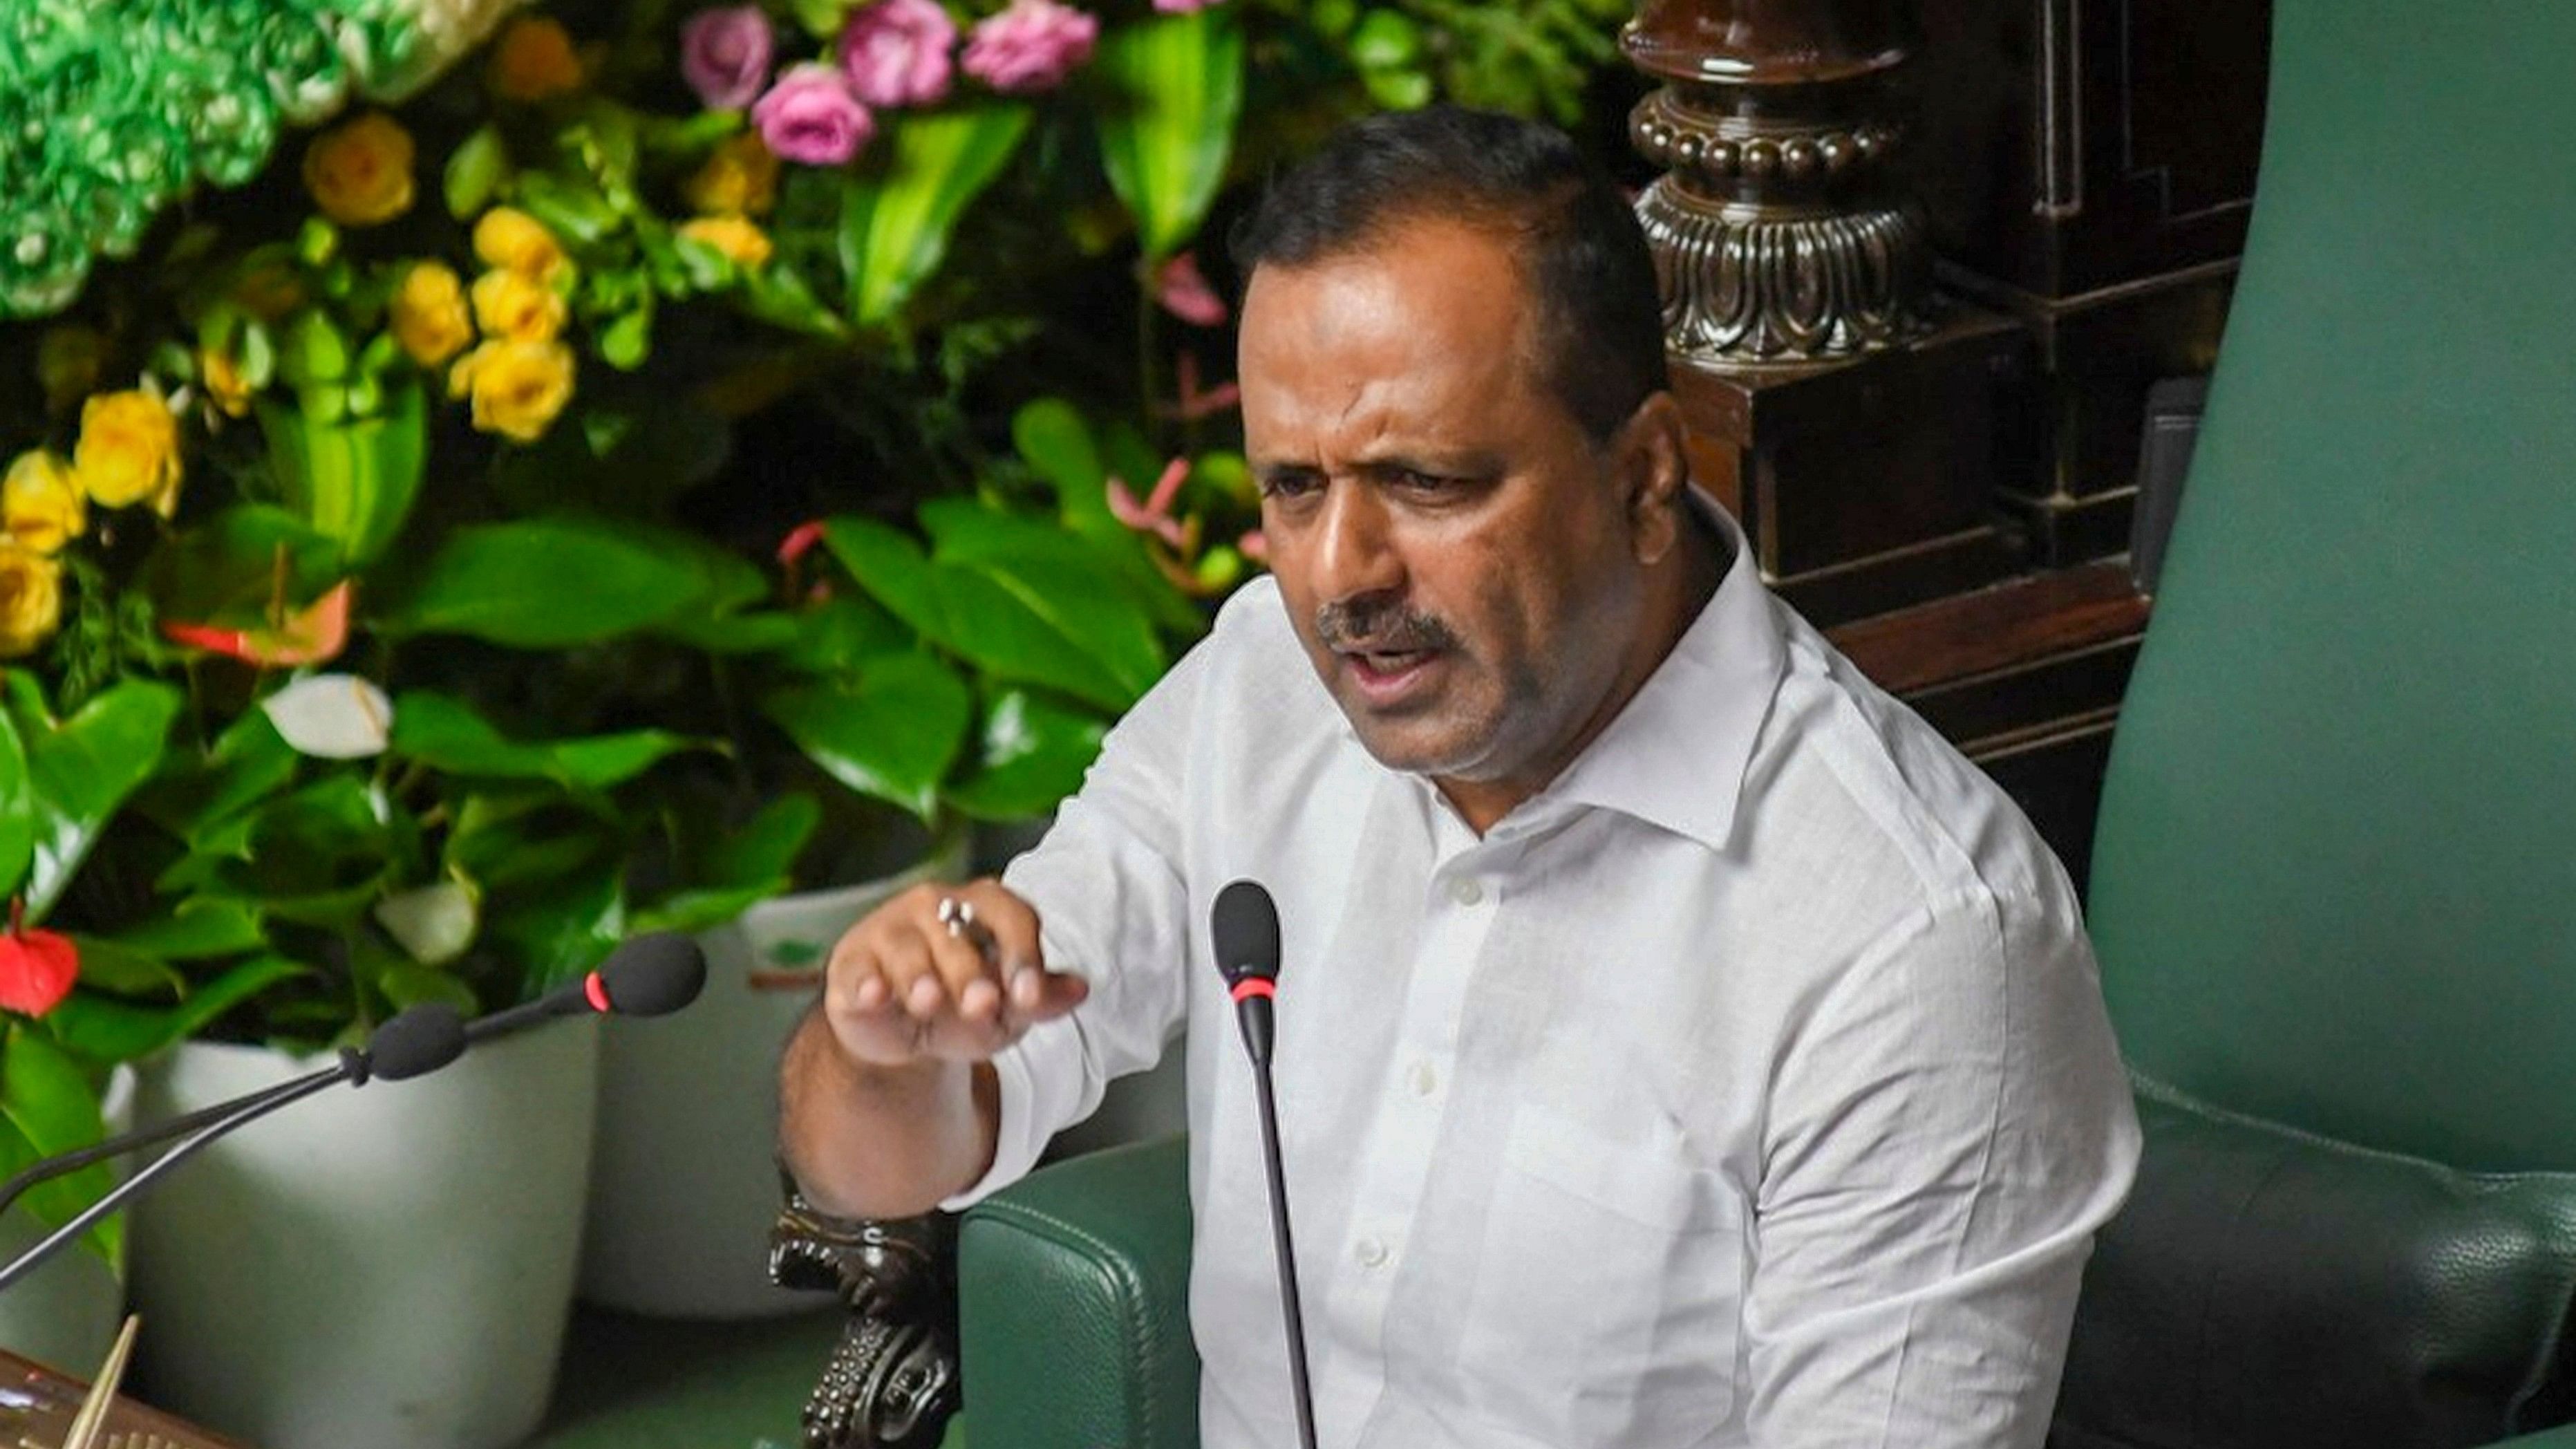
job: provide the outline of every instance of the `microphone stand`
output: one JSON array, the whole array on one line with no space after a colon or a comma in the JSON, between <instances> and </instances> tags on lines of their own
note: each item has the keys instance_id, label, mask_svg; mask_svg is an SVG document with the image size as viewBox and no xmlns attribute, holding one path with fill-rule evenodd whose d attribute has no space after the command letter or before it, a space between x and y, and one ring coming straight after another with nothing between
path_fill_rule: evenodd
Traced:
<instances>
[{"instance_id":1,"label":"microphone stand","mask_svg":"<svg viewBox=\"0 0 2576 1449\"><path fill-rule=\"evenodd\" d=\"M1315 1449L1316 1441L1305 1339L1277 1123L1268 1040L1253 1047L1254 1032L1249 1017L1244 1018L1246 1043L1252 1050L1259 1122L1261 1127L1268 1192L1299 1438L1300 1449Z\"/></svg>"},{"instance_id":2,"label":"microphone stand","mask_svg":"<svg viewBox=\"0 0 2576 1449\"><path fill-rule=\"evenodd\" d=\"M236 1111L274 1097L297 1094L310 1085L336 1081L349 1074L345 1062L281 1083L249 1098L215 1104L153 1126L137 1129L33 1165L0 1184L0 1214L38 1184L113 1158L126 1155L192 1131Z\"/></svg>"},{"instance_id":3,"label":"microphone stand","mask_svg":"<svg viewBox=\"0 0 2576 1449\"><path fill-rule=\"evenodd\" d=\"M0 1292L5 1290L162 1175L220 1137L281 1108L354 1076L363 1080L365 1058L353 1051L344 1051L340 1065L308 1074L241 1103L209 1109L216 1115L179 1144L125 1180L78 1215L0 1268ZM181 1130L208 1115L202 1111L163 1127ZM171 1133L156 1129L152 1141Z\"/></svg>"}]
</instances>

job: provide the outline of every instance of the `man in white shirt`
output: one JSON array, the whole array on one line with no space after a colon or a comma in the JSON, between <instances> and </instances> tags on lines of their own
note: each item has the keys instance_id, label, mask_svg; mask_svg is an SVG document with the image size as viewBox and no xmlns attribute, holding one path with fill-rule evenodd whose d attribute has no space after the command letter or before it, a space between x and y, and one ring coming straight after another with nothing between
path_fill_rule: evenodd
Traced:
<instances>
[{"instance_id":1,"label":"man in white shirt","mask_svg":"<svg viewBox=\"0 0 2576 1449\"><path fill-rule=\"evenodd\" d=\"M1238 876L1267 884L1284 921L1276 1074L1322 1445L1335 1446L2037 1446L2044 1434L2084 1255L2130 1181L2137 1133L2074 897L2059 865L2005 796L1765 590L1733 521L1686 485L1682 425L1666 387L1651 259L1626 205L1548 128L1438 109L1361 123L1278 184L1246 231L1239 381L1274 572L1227 603L1213 632L1122 722L1046 841L995 881L914 892L860 923L835 951L825 1003L790 1043L783 1132L789 1160L818 1206L867 1217L962 1206L1026 1173L1047 1140L1185 1031L1196 1239L1191 1300L1208 1449L1294 1443L1252 1089L1207 940L1207 907ZM990 949L940 923L949 898L973 906Z\"/></svg>"}]
</instances>

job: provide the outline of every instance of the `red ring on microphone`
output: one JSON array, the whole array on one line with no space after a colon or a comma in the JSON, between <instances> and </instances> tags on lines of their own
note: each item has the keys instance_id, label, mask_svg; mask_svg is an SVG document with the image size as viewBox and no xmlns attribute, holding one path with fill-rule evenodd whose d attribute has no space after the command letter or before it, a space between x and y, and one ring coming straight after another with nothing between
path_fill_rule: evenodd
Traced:
<instances>
[{"instance_id":1,"label":"red ring on microphone","mask_svg":"<svg viewBox=\"0 0 2576 1449\"><path fill-rule=\"evenodd\" d=\"M1276 987L1274 979L1258 977L1246 977L1233 983L1231 990L1232 1000L1240 1003L1255 995L1275 999Z\"/></svg>"},{"instance_id":2,"label":"red ring on microphone","mask_svg":"<svg viewBox=\"0 0 2576 1449\"><path fill-rule=\"evenodd\" d=\"M587 975L584 982L585 997L594 1011L603 1014L611 1013L613 1008L600 973L595 970Z\"/></svg>"}]
</instances>

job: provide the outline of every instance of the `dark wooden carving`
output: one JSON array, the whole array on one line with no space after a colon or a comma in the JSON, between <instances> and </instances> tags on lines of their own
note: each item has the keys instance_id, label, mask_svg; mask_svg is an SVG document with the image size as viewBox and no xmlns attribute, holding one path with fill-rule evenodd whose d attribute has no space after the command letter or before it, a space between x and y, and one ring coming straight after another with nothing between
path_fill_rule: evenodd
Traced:
<instances>
[{"instance_id":1,"label":"dark wooden carving","mask_svg":"<svg viewBox=\"0 0 2576 1449\"><path fill-rule=\"evenodd\" d=\"M1645 0L1622 42L1633 63L1665 84L1635 108L1630 134L1642 156L1666 173L1641 195L1637 208L1662 272L1668 345L1678 357L1739 364L1841 357L1898 343L1925 330L1930 258L1921 217L1889 183L1889 162L1902 132L1887 106L1885 80L1906 58L1888 0Z\"/></svg>"},{"instance_id":2,"label":"dark wooden carving","mask_svg":"<svg viewBox=\"0 0 2576 1449\"><path fill-rule=\"evenodd\" d=\"M787 1206L771 1232L771 1277L783 1287L836 1292L850 1316L843 1334L803 1413L804 1442L811 1449L935 1449L962 1401L957 1341L956 1219L947 1213L885 1222L836 1218L817 1211L787 1182Z\"/></svg>"}]
</instances>

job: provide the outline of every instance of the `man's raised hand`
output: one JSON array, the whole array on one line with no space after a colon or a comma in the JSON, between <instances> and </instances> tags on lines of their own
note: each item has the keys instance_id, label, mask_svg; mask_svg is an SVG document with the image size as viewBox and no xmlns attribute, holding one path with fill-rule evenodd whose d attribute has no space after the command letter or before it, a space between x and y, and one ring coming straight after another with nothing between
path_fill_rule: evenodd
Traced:
<instances>
[{"instance_id":1,"label":"man's raised hand","mask_svg":"<svg viewBox=\"0 0 2576 1449\"><path fill-rule=\"evenodd\" d=\"M897 1068L931 1060L974 1062L990 1059L1035 1024L1068 1013L1088 995L1087 981L1044 968L1036 911L996 881L986 879L955 886L919 885L894 897L851 928L832 949L823 1004L834 1038L855 1062Z\"/></svg>"}]
</instances>

